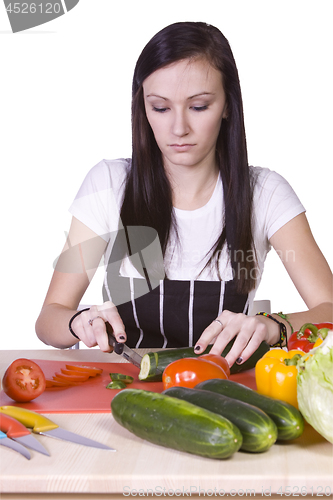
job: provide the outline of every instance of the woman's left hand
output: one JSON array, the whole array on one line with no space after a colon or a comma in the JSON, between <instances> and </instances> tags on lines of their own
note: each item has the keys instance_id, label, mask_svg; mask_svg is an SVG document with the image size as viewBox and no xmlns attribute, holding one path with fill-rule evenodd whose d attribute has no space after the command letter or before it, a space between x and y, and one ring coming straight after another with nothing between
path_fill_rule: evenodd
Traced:
<instances>
[{"instance_id":1,"label":"woman's left hand","mask_svg":"<svg viewBox=\"0 0 333 500\"><path fill-rule=\"evenodd\" d=\"M278 340L279 334L279 329L278 325L271 321L269 325L263 316L247 316L241 313L234 313L225 309L204 331L198 340L195 347L195 353L199 354L203 352L209 344L214 344L210 352L213 354L221 354L228 343L235 337L236 337L233 347L225 357L230 367L235 363L240 364L248 359L252 353L256 351L263 340L269 343L274 343Z\"/></svg>"}]
</instances>

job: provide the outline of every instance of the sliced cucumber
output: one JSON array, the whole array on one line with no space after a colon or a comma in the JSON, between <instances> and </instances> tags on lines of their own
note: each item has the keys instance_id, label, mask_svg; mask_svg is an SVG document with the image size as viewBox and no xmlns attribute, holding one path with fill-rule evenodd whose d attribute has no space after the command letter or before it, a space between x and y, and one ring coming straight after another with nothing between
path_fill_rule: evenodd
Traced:
<instances>
[{"instance_id":1,"label":"sliced cucumber","mask_svg":"<svg viewBox=\"0 0 333 500\"><path fill-rule=\"evenodd\" d=\"M120 381L124 382L125 384L129 384L133 382L134 378L131 376L125 374L119 373L109 373L110 377L113 382Z\"/></svg>"},{"instance_id":2,"label":"sliced cucumber","mask_svg":"<svg viewBox=\"0 0 333 500\"><path fill-rule=\"evenodd\" d=\"M183 347L185 348L169 349L154 352L150 352L144 355L141 362L141 367L139 375L139 380L150 381L162 381L162 374L167 365L179 359L189 357L198 357L199 355L195 353L193 347ZM269 344L263 341L249 359L240 365L234 364L230 369L231 374L242 372L255 367L257 362L270 348ZM225 357L232 347L235 339L232 339L227 345L221 355ZM206 354L211 350L212 346L210 344L202 354Z\"/></svg>"},{"instance_id":3,"label":"sliced cucumber","mask_svg":"<svg viewBox=\"0 0 333 500\"><path fill-rule=\"evenodd\" d=\"M119 380L119 381L110 382L106 387L108 389L113 389L117 390L119 389L123 389L127 387L127 384Z\"/></svg>"}]
</instances>

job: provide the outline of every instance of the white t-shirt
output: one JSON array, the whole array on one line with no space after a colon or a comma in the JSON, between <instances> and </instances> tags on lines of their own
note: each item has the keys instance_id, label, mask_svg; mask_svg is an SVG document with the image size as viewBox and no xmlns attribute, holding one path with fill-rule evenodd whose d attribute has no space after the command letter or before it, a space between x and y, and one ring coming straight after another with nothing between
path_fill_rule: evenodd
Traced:
<instances>
[{"instance_id":1,"label":"white t-shirt","mask_svg":"<svg viewBox=\"0 0 333 500\"><path fill-rule=\"evenodd\" d=\"M171 234L164 261L166 273L170 280L190 280L219 281L215 265L201 272L206 262L205 258L221 233L223 222L223 187L219 176L214 192L207 204L199 209L186 211L174 208L179 240ZM116 160L103 160L91 169L84 180L70 209L71 214L108 242L105 255L105 261L107 264L117 230L122 227L120 219L120 211L123 198L126 176L131 164L131 159L118 159ZM266 168L250 167L257 180L254 189L253 234L259 273L256 289L260 282L265 260L270 247L269 240L275 232L294 217L306 210L287 181L279 174ZM232 271L225 246L219 258L219 269L221 278L225 281L232 280ZM121 276L143 278L128 259L124 259L120 272ZM249 298L251 304L255 294L253 289ZM248 259L254 256L249 255L244 257Z\"/></svg>"}]
</instances>

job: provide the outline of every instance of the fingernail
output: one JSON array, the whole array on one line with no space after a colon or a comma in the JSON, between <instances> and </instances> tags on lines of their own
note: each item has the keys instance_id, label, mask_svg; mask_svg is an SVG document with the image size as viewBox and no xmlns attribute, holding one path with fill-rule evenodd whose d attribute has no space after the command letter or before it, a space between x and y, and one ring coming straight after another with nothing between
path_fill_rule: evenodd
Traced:
<instances>
[{"instance_id":1,"label":"fingernail","mask_svg":"<svg viewBox=\"0 0 333 500\"><path fill-rule=\"evenodd\" d=\"M125 336L124 335L120 335L118 338L121 340L125 340Z\"/></svg>"},{"instance_id":2,"label":"fingernail","mask_svg":"<svg viewBox=\"0 0 333 500\"><path fill-rule=\"evenodd\" d=\"M194 351L200 351L201 349L201 348L198 344L196 347L195 345Z\"/></svg>"},{"instance_id":3,"label":"fingernail","mask_svg":"<svg viewBox=\"0 0 333 500\"><path fill-rule=\"evenodd\" d=\"M237 358L236 362L237 364L241 364L243 362L243 358L242 357L238 357L240 358Z\"/></svg>"}]
</instances>

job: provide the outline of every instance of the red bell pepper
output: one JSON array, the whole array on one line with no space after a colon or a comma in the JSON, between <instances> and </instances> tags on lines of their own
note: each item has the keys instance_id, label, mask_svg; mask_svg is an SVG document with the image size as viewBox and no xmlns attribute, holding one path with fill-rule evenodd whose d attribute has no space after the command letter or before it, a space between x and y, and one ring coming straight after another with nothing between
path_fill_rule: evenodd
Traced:
<instances>
[{"instance_id":1,"label":"red bell pepper","mask_svg":"<svg viewBox=\"0 0 333 500\"><path fill-rule=\"evenodd\" d=\"M290 337L287 344L289 350L297 349L305 352L309 352L314 346L315 342L319 339L325 339L329 330L333 330L333 323L321 323L317 324L307 323L302 326L298 332L294 332Z\"/></svg>"}]
</instances>

